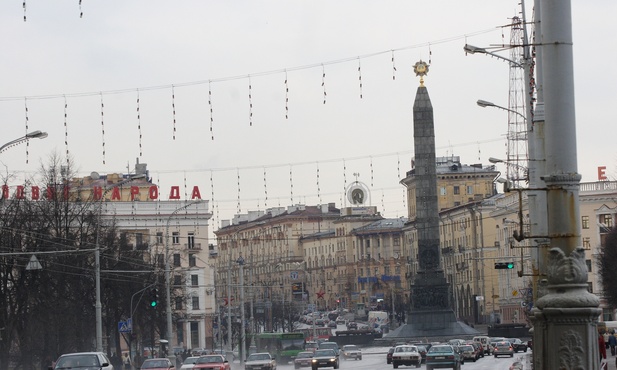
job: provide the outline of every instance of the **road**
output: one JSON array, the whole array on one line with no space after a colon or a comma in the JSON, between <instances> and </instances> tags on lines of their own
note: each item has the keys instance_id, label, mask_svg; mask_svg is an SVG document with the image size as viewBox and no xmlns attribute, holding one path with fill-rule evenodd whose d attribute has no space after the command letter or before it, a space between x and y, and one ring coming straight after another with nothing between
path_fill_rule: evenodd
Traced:
<instances>
[{"instance_id":1,"label":"road","mask_svg":"<svg viewBox=\"0 0 617 370\"><path fill-rule=\"evenodd\" d=\"M386 356L387 348L381 347L368 347L363 349L363 359L359 361L353 360L340 360L340 369L369 370L388 369L392 369L392 365L386 364ZM497 358L487 356L479 359L476 363L467 361L462 367L462 370L508 370L510 366L514 361L519 360L526 364L525 357L530 355L530 351L526 353L516 353L513 358L501 357ZM277 370L294 370L293 364L278 364ZM233 363L232 370L242 370L239 363ZM416 366L400 366L399 369L416 369ZM421 369L426 369L426 365L422 364ZM311 370L307 367L302 370ZM327 370L332 368L323 368Z\"/></svg>"}]
</instances>

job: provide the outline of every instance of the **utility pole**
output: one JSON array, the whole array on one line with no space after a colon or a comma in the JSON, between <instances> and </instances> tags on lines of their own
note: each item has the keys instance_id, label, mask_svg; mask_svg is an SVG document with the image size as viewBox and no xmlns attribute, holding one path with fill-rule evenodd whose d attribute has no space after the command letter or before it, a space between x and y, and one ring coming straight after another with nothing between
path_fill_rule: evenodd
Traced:
<instances>
[{"instance_id":1,"label":"utility pole","mask_svg":"<svg viewBox=\"0 0 617 370\"><path fill-rule=\"evenodd\" d=\"M601 313L598 297L588 291L587 283L588 273L585 260L585 252L581 245L581 223L579 207L579 192L581 176L577 169L576 130L573 68L573 51L571 2L567 0L543 0L540 4L542 11L540 39L536 42L543 49L542 60L546 131L545 141L546 149L546 165L544 177L547 189L548 233L551 248L546 263L547 293L536 301L534 335L540 329L543 341L534 345L534 351L539 351L534 368L538 370L548 370L564 368L598 370L600 365L597 325L598 317ZM574 356L562 356L565 352Z\"/></svg>"}]
</instances>

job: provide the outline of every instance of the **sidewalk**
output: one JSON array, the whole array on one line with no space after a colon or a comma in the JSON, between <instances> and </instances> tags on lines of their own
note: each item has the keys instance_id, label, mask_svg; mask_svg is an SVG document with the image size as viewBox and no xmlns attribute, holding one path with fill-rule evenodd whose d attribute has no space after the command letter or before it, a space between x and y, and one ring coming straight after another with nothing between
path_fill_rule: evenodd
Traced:
<instances>
[{"instance_id":1,"label":"sidewalk","mask_svg":"<svg viewBox=\"0 0 617 370\"><path fill-rule=\"evenodd\" d=\"M602 361L605 362L608 366L605 368L608 370L617 370L616 361L617 356L612 356L609 354L608 353L607 359Z\"/></svg>"}]
</instances>

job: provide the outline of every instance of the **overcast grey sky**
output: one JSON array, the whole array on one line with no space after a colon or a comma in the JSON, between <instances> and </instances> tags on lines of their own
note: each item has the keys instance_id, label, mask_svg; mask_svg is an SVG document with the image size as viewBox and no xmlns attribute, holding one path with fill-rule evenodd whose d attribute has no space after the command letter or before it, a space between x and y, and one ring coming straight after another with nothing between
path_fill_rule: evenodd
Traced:
<instances>
[{"instance_id":1,"label":"overcast grey sky","mask_svg":"<svg viewBox=\"0 0 617 370\"><path fill-rule=\"evenodd\" d=\"M0 118L4 143L24 134L28 106L28 130L48 131L48 139L30 142L27 165L25 144L2 152L3 173L34 173L52 152L71 153L81 174L123 172L138 159L147 165L165 200L171 186L199 186L203 199L214 199L215 225L239 212L295 203L314 204L332 202L344 206L343 189L354 180L354 172L371 190L371 202L387 217L407 216L401 179L409 169L413 152L412 107L418 81L411 68L420 59L431 63L426 83L434 108L437 156L459 155L464 163L488 163L488 157L506 157L507 113L496 109L481 109L475 102L480 99L508 105L508 64L482 55L464 55L464 43L485 47L509 42L509 28L499 28L520 12L517 0L371 1L149 1L83 0L80 10L77 0L27 0L26 23L20 1L0 2L0 49ZM617 5L614 0L572 1L573 11L579 171L585 181L596 181L597 167L605 165L611 178L615 174L615 123L608 111L617 100L616 51L613 26ZM527 3L529 21L533 4ZM136 111L139 92L140 121Z\"/></svg>"}]
</instances>

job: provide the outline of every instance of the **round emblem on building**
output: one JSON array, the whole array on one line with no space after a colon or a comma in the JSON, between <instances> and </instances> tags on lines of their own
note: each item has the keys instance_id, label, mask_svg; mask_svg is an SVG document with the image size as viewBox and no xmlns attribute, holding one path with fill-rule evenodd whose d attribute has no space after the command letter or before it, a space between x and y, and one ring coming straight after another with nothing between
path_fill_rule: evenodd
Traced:
<instances>
[{"instance_id":1,"label":"round emblem on building","mask_svg":"<svg viewBox=\"0 0 617 370\"><path fill-rule=\"evenodd\" d=\"M363 205L367 203L369 194L368 189L363 183L357 181L348 187L347 194L347 199L352 205L359 206Z\"/></svg>"}]
</instances>

